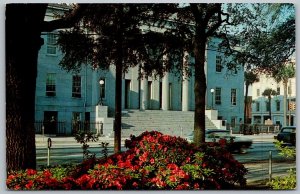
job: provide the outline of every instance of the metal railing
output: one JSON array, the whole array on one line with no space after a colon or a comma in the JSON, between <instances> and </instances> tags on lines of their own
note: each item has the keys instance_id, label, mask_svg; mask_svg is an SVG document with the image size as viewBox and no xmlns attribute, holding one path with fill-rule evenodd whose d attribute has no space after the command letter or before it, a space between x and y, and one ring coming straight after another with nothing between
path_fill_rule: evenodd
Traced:
<instances>
[{"instance_id":1,"label":"metal railing","mask_svg":"<svg viewBox=\"0 0 300 194\"><path fill-rule=\"evenodd\" d=\"M248 135L264 133L278 133L280 129L281 128L277 125L273 125L255 124L242 124L238 126L237 126L233 129L233 133L238 134L243 134Z\"/></svg>"},{"instance_id":2,"label":"metal railing","mask_svg":"<svg viewBox=\"0 0 300 194\"><path fill-rule=\"evenodd\" d=\"M72 122L64 121L45 121L41 120L39 121L35 121L34 125L35 127L35 133L38 134L49 134L59 136L63 136L72 135L76 133L78 131L91 132L96 134L103 135L103 123L101 122L80 121L70 121Z\"/></svg>"}]
</instances>

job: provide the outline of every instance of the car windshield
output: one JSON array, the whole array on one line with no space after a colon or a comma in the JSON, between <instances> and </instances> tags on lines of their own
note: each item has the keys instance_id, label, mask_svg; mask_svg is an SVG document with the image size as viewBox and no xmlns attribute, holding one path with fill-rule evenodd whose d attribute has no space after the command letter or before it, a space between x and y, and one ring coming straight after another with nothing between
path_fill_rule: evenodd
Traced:
<instances>
[{"instance_id":1,"label":"car windshield","mask_svg":"<svg viewBox=\"0 0 300 194\"><path fill-rule=\"evenodd\" d=\"M289 133L294 133L296 129L294 128L284 128L283 127L282 132Z\"/></svg>"}]
</instances>

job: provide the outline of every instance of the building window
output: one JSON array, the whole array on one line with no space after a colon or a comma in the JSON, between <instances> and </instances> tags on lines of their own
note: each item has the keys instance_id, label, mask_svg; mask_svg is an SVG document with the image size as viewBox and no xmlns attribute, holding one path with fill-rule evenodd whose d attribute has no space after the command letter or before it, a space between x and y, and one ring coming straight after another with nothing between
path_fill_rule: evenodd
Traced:
<instances>
[{"instance_id":1,"label":"building window","mask_svg":"<svg viewBox=\"0 0 300 194\"><path fill-rule=\"evenodd\" d=\"M291 86L288 86L288 95L291 95L292 93L292 91Z\"/></svg>"},{"instance_id":2,"label":"building window","mask_svg":"<svg viewBox=\"0 0 300 194\"><path fill-rule=\"evenodd\" d=\"M277 95L280 95L280 87L277 87Z\"/></svg>"},{"instance_id":3,"label":"building window","mask_svg":"<svg viewBox=\"0 0 300 194\"><path fill-rule=\"evenodd\" d=\"M260 110L260 102L256 102L256 112L259 112Z\"/></svg>"},{"instance_id":4,"label":"building window","mask_svg":"<svg viewBox=\"0 0 300 194\"><path fill-rule=\"evenodd\" d=\"M57 53L57 48L56 41L57 43L56 34L52 33L48 33L47 36L47 54L54 55L58 54Z\"/></svg>"},{"instance_id":5,"label":"building window","mask_svg":"<svg viewBox=\"0 0 300 194\"><path fill-rule=\"evenodd\" d=\"M72 97L81 98L81 76L75 75L74 77L73 75L72 86Z\"/></svg>"},{"instance_id":6,"label":"building window","mask_svg":"<svg viewBox=\"0 0 300 194\"><path fill-rule=\"evenodd\" d=\"M231 117L231 127L233 127L233 129L236 125L236 117Z\"/></svg>"},{"instance_id":7,"label":"building window","mask_svg":"<svg viewBox=\"0 0 300 194\"><path fill-rule=\"evenodd\" d=\"M221 60L221 56L216 56L216 72L221 72L223 67L222 68Z\"/></svg>"},{"instance_id":8,"label":"building window","mask_svg":"<svg viewBox=\"0 0 300 194\"><path fill-rule=\"evenodd\" d=\"M260 96L260 89L257 89L257 96Z\"/></svg>"},{"instance_id":9,"label":"building window","mask_svg":"<svg viewBox=\"0 0 300 194\"><path fill-rule=\"evenodd\" d=\"M56 96L56 88L55 77L55 73L49 73L47 74L46 83L46 96Z\"/></svg>"},{"instance_id":10,"label":"building window","mask_svg":"<svg viewBox=\"0 0 300 194\"><path fill-rule=\"evenodd\" d=\"M220 105L221 103L221 88L219 88L217 87L215 91L215 104L216 104Z\"/></svg>"},{"instance_id":11,"label":"building window","mask_svg":"<svg viewBox=\"0 0 300 194\"><path fill-rule=\"evenodd\" d=\"M280 101L278 99L276 102L276 111L280 111Z\"/></svg>"},{"instance_id":12,"label":"building window","mask_svg":"<svg viewBox=\"0 0 300 194\"><path fill-rule=\"evenodd\" d=\"M237 104L237 100L236 96L237 94L236 89L231 89L231 105L236 105Z\"/></svg>"},{"instance_id":13,"label":"building window","mask_svg":"<svg viewBox=\"0 0 300 194\"><path fill-rule=\"evenodd\" d=\"M266 111L270 111L270 105L269 101L267 101L265 102L266 110Z\"/></svg>"}]
</instances>

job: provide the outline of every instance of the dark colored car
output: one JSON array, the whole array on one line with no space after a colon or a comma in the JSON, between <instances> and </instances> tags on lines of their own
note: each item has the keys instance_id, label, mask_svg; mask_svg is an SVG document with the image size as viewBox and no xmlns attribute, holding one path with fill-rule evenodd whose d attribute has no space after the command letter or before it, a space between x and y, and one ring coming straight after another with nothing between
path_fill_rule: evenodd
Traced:
<instances>
[{"instance_id":1,"label":"dark colored car","mask_svg":"<svg viewBox=\"0 0 300 194\"><path fill-rule=\"evenodd\" d=\"M228 143L228 147L229 151L234 152L242 153L246 153L247 151L251 146L253 142L252 139L247 138L242 136L237 136L231 135L229 130L213 129L207 129L205 132L205 141L208 142L217 142L221 139L226 139ZM190 142L194 141L193 140L193 133L187 137L187 140Z\"/></svg>"},{"instance_id":2,"label":"dark colored car","mask_svg":"<svg viewBox=\"0 0 300 194\"><path fill-rule=\"evenodd\" d=\"M283 142L284 144L289 145L295 146L296 144L296 127L294 126L289 126L285 127L282 127L278 134L275 136L273 137L279 141Z\"/></svg>"}]
</instances>

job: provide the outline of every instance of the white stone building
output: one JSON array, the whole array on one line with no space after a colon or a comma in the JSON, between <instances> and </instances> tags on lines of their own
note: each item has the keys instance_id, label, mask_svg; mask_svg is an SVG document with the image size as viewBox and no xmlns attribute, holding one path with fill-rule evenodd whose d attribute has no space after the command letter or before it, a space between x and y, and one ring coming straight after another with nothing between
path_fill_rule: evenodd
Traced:
<instances>
[{"instance_id":1,"label":"white stone building","mask_svg":"<svg viewBox=\"0 0 300 194\"><path fill-rule=\"evenodd\" d=\"M264 75L260 75L259 79L260 81L253 84L252 87L252 97L253 101L252 106L252 123L255 124L255 123L264 124L267 119L269 119L269 110L268 99L262 95L265 89L270 88L278 92L276 96L272 96L271 103L271 119L273 124L279 124L284 125L283 103L284 89L282 82L278 83L272 77ZM294 104L290 106L296 107L296 77L289 79L288 83L287 98L287 108L286 106L287 114L287 125L296 125L297 120L295 114L297 109L290 109L289 103Z\"/></svg>"},{"instance_id":2,"label":"white stone building","mask_svg":"<svg viewBox=\"0 0 300 194\"><path fill-rule=\"evenodd\" d=\"M62 53L55 44L55 32L51 33L44 33L43 36L45 42L39 53L38 62L38 74L36 88L36 121L49 121L54 120L62 123L57 125L55 131L45 128L46 132L55 133L61 132L67 134L72 133L74 121L86 121L92 123L98 121L104 122L103 129L103 134L108 135L112 133L115 102L115 67L111 65L108 71L92 70L89 64L83 64L81 72L77 74L67 73L58 65L62 57ZM136 115L146 111L148 115L150 110L157 115L165 112L156 119L169 117L172 124L165 127L170 129L180 125L186 127L189 131L193 131L193 112L195 108L194 83L194 76L187 79L176 76L172 73L168 73L161 79L154 79L148 76L148 79L138 80L138 67L134 67L124 74L122 81L122 107L124 115L124 122L127 113L134 112ZM210 127L219 128L223 128L227 125L235 126L239 120L244 118L243 114L244 100L244 72L242 68L234 71L228 71L225 64L227 58L215 47L219 40L213 37L207 46L205 71L207 80L207 93L202 95L206 98L207 119L211 123ZM180 121L176 122L175 112L181 117L191 117L192 119L185 124ZM45 19L51 19L51 10L49 11ZM163 124L161 122L156 123L156 129ZM189 58L193 64L193 58L191 55ZM145 120L143 125L148 125ZM127 126L136 124L129 123ZM99 126L94 126L94 128L99 128ZM183 112L189 112L184 115ZM100 79L102 84L99 84Z\"/></svg>"}]
</instances>

